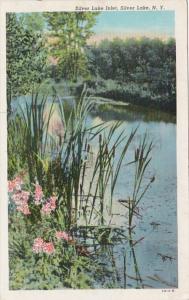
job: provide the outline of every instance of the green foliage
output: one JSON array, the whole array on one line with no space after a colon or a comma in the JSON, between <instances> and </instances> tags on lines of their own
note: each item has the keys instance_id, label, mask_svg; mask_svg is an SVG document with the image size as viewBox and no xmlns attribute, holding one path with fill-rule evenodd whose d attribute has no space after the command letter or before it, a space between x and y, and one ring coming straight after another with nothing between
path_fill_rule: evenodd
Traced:
<instances>
[{"instance_id":1,"label":"green foliage","mask_svg":"<svg viewBox=\"0 0 189 300\"><path fill-rule=\"evenodd\" d=\"M89 46L87 52L90 73L93 74L92 80L88 83L93 89L94 94L108 97L117 100L121 100L142 105L149 105L158 107L172 111L176 111L176 51L175 40L171 39L165 42L158 39L150 39L144 38L140 40L132 39L123 40L117 39L112 41L104 40L97 46ZM112 81L111 85L108 84Z\"/></svg>"},{"instance_id":2,"label":"green foliage","mask_svg":"<svg viewBox=\"0 0 189 300\"><path fill-rule=\"evenodd\" d=\"M35 12L31 12L33 13L23 13L20 15L20 19L23 25L27 30L35 32L39 32L43 33L46 25L45 22L45 20L43 16L43 13Z\"/></svg>"},{"instance_id":3,"label":"green foliage","mask_svg":"<svg viewBox=\"0 0 189 300\"><path fill-rule=\"evenodd\" d=\"M80 76L87 76L87 62L86 57L84 52L84 48L86 45L87 39L91 36L92 32L92 28L95 23L95 18L98 13L86 12L58 12L54 13L50 12L51 13L43 13L46 19L52 34L56 41L51 47L50 51L53 57L58 58L58 69L55 73L59 74L57 79L60 78L69 79L74 81Z\"/></svg>"},{"instance_id":4,"label":"green foliage","mask_svg":"<svg viewBox=\"0 0 189 300\"><path fill-rule=\"evenodd\" d=\"M26 103L25 109L22 108L21 118L23 119L24 132L20 138L22 147L21 159L25 164L24 166L29 175L30 184L34 184L37 180L42 187L46 195L58 194L59 203L59 210L56 217L59 219L59 223L65 222L67 230L77 223L79 216L84 218L86 225L91 224L95 215L99 220L100 224L104 224L104 220L105 206L109 208L109 213L111 214L112 201L115 187L122 162L137 130L133 130L128 136L123 129L114 142L114 136L121 126L121 122L118 122L106 129L104 124L93 126L87 126L87 117L94 105L94 101L83 92L77 105L72 107L67 118L65 111L66 107L55 94L51 100L51 104L47 103L47 95L42 96L38 92L32 95L31 103ZM58 132L52 136L49 133L49 125L53 116L54 104L55 99L59 99L59 103L60 127ZM88 162L93 154L91 146L93 140L96 144L97 148L97 152L93 160L94 165L89 175L87 172ZM13 145L16 143L19 136L18 132L18 137L13 135L9 137ZM114 159L117 154L117 150L120 145L123 147L115 164ZM46 110L47 104L50 105L48 114ZM109 202L106 201L108 191L109 189ZM14 151L13 146L9 151L12 157L11 151ZM82 200L85 204L84 208L81 202ZM11 172L8 177L12 176Z\"/></svg>"},{"instance_id":5,"label":"green foliage","mask_svg":"<svg viewBox=\"0 0 189 300\"><path fill-rule=\"evenodd\" d=\"M87 259L84 257L79 257L78 259L74 261L69 271L69 276L65 281L68 286L72 288L76 288L85 289L91 287L91 283L92 281L90 276L86 272L86 266L88 266L88 271L89 271L93 270L90 268L89 261L87 263Z\"/></svg>"},{"instance_id":6,"label":"green foliage","mask_svg":"<svg viewBox=\"0 0 189 300\"><path fill-rule=\"evenodd\" d=\"M58 219L56 219L56 215L46 216L42 217L36 213L41 207L35 207L30 198L30 207L31 215L25 216L20 213L13 210L9 213L9 265L10 271L9 275L10 281L10 289L54 289L67 287L74 288L89 288L92 283L88 275L91 261L90 258L78 256L75 248L75 244L70 245L65 241L60 241L56 239L55 234L59 228L60 224ZM37 253L33 253L32 248L35 237L43 237L45 240L53 242L55 246L55 251L53 254ZM61 228L62 230L64 225L63 224Z\"/></svg>"},{"instance_id":7,"label":"green foliage","mask_svg":"<svg viewBox=\"0 0 189 300\"><path fill-rule=\"evenodd\" d=\"M16 290L20 289L25 290L33 290L31 289L40 290L49 290L54 289L63 288L62 282L61 282L59 277L58 276L54 274L54 266L47 264L44 268L44 265L40 259L37 263L34 257L30 257L32 258L27 258L27 260L19 259L17 259L13 260L14 264L11 269L10 276L10 282L9 286L11 290ZM45 269L45 274L44 272Z\"/></svg>"},{"instance_id":8,"label":"green foliage","mask_svg":"<svg viewBox=\"0 0 189 300\"><path fill-rule=\"evenodd\" d=\"M14 119L10 119L8 122L8 137L7 141L8 155L9 159L8 160L8 174L9 178L13 178L13 176L26 167L25 153L24 148L23 146L25 142L25 137L24 139L25 133L25 128L23 120L19 115L15 115Z\"/></svg>"},{"instance_id":9,"label":"green foliage","mask_svg":"<svg viewBox=\"0 0 189 300\"><path fill-rule=\"evenodd\" d=\"M14 13L7 13L6 27L7 33L7 92L8 108L10 111L10 102L12 98L18 95L24 95L30 92L35 84L39 84L46 75L46 67L47 53L44 47L44 41L40 33L35 32L22 23L22 20Z\"/></svg>"},{"instance_id":10,"label":"green foliage","mask_svg":"<svg viewBox=\"0 0 189 300\"><path fill-rule=\"evenodd\" d=\"M42 95L44 96L39 95L39 91L35 92L37 93L32 93L31 99L31 103L25 103L25 107L21 108L21 112L24 125L25 129L24 140L25 138L24 148L30 180L31 183L35 182L35 178L37 178L38 182L43 185L44 166L41 160L46 159L48 143L48 131L50 119L52 115L53 111L53 104L55 99L53 96L49 113L45 119L45 113L46 105L48 98L48 94Z\"/></svg>"},{"instance_id":11,"label":"green foliage","mask_svg":"<svg viewBox=\"0 0 189 300\"><path fill-rule=\"evenodd\" d=\"M87 117L94 105L94 100L87 96L87 92L84 90L79 100L65 116L65 106L57 96L55 91L51 101L47 102L47 95L40 95L39 91L32 95L31 102L26 102L25 109L21 107L21 115L13 119L11 127L15 130L10 132L11 145L16 145L18 141L22 142L21 146L20 159L25 162L24 168L27 170L21 190L29 193L27 204L21 199L23 205L27 205L28 211L19 210L19 200L14 201L13 192L18 197L23 197L21 191L17 189L9 194L9 237L10 289L54 289L63 287L74 288L84 288L93 287L94 281L98 279L94 275L99 266L85 246L85 241L78 239L74 235L83 223L86 228L98 224L94 238L101 244L113 244L115 240L114 233L111 229L112 206L116 184L122 165L137 129L133 130L129 135L121 127L121 123L117 122L108 128L103 124L92 126L87 126ZM132 217L140 201L151 183L151 182L141 191L141 187L146 168L150 161L148 157L151 151L151 146L147 146L146 136L143 141L135 151L135 160L127 164L136 164L136 173L134 191L134 206L128 206L130 215L129 224L131 225ZM64 133L59 132L50 138L48 131L53 112L54 99L59 100L59 112ZM56 250L49 254L43 252L37 253L32 252L33 241L38 237L43 238L45 242L52 243ZM56 195L56 207L48 214L43 213L44 206L50 197ZM43 194L41 202L36 205L34 186L37 180L43 188ZM58 240L55 232L64 230L74 237L70 240ZM92 165L89 167L92 150L92 141L96 144L97 148ZM116 230L116 239L127 238L121 230ZM117 273L114 260L112 259L113 272ZM24 131L19 131L17 124L24 127ZM48 103L50 107L48 112L44 109ZM14 146L10 146L10 151L14 151ZM10 176L16 170L16 165ZM46 121L43 119L46 112ZM18 136L13 135L16 132Z\"/></svg>"}]
</instances>

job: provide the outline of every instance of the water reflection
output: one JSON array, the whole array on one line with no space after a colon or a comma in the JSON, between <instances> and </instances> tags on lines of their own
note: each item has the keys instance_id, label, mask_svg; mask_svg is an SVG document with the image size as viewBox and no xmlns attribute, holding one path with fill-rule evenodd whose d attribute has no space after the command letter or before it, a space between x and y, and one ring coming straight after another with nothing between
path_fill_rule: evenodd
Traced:
<instances>
[{"instance_id":1,"label":"water reflection","mask_svg":"<svg viewBox=\"0 0 189 300\"><path fill-rule=\"evenodd\" d=\"M149 170L146 175L149 179L154 174L156 178L155 182L144 198L140 207L142 218L134 220L135 230L135 240L145 237L134 249L134 254L131 247L131 256L126 252L127 269L130 277L127 277L127 288L136 288L138 284L134 284L133 273L137 258L137 265L139 266L142 282L138 282L145 288L156 288L177 287L177 233L176 188L176 133L175 116L152 110L144 110L130 106L124 107L115 107L108 105L103 105L91 113L89 120L92 124L96 125L105 121L113 124L117 120L123 121L122 128L126 128L127 132L140 125L129 154L132 158L133 149L135 149L138 142L142 135L147 131L149 139L153 141L154 146L152 154L152 162ZM122 168L116 188L114 203L117 208L118 214L122 212L117 203L118 199L125 199L130 195L133 175L131 170ZM120 259L120 254L122 250L116 245L118 254L116 263L121 273L125 259ZM163 261L162 257L172 257ZM124 272L122 272L121 279L125 278ZM122 282L122 288L125 284ZM125 194L125 187L127 191Z\"/></svg>"},{"instance_id":2,"label":"water reflection","mask_svg":"<svg viewBox=\"0 0 189 300\"><path fill-rule=\"evenodd\" d=\"M139 121L148 122L160 122L162 121L166 123L175 123L176 121L176 116L171 114L156 110L152 109L144 108L137 106L132 105L124 106L119 106L107 104L103 104L95 108L91 113L92 117L96 117L96 116L100 117L103 121L113 121L111 120L119 121L126 120L124 121L131 122L136 121L141 122Z\"/></svg>"}]
</instances>

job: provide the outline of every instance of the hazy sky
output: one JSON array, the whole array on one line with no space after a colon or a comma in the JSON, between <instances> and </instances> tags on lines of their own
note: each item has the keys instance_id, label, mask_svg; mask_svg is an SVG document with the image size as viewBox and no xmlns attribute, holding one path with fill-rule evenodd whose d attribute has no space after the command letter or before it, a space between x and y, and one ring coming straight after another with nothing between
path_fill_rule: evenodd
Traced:
<instances>
[{"instance_id":1,"label":"hazy sky","mask_svg":"<svg viewBox=\"0 0 189 300\"><path fill-rule=\"evenodd\" d=\"M143 33L141 34L150 33L161 34L170 36L174 36L174 11L161 11L163 12L158 11L154 12L150 11L146 12L142 11L139 12L135 11L127 11L122 12L122 11L113 12L107 11L109 12L102 12L97 18L97 23L92 30L98 34L104 32L114 32L131 33L135 34L136 33Z\"/></svg>"}]
</instances>

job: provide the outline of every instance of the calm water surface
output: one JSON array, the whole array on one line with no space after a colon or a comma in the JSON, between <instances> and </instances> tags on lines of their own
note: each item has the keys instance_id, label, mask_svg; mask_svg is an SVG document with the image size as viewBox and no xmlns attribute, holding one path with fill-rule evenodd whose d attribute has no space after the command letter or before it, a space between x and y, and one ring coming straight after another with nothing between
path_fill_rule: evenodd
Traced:
<instances>
[{"instance_id":1,"label":"calm water surface","mask_svg":"<svg viewBox=\"0 0 189 300\"><path fill-rule=\"evenodd\" d=\"M158 288L177 286L177 216L176 187L176 126L174 116L156 111L146 111L127 106L126 108L110 107L97 110L90 115L90 122L95 125L104 121L113 123L119 120L123 121L122 129L124 127L128 133L139 125L139 127L128 154L132 161L134 149L146 131L150 142L152 139L154 146L152 153L152 161L146 172L146 180L155 174L155 181L145 195L140 204L140 211L142 218L135 218L133 224L137 225L133 237L136 240L144 238L139 244L135 246L135 253L140 274L143 280L144 286ZM120 207L118 199L126 199L131 193L131 188L133 185L133 172L132 168L122 168L120 174L117 184L115 194L114 205L116 202L118 214L124 209ZM121 281L123 278L123 261L121 253L123 250L120 245L115 251L115 258L117 254L117 264L119 269ZM129 259L129 252L128 250L127 269L127 274L134 278L134 269L131 257ZM136 280L127 279L127 288L136 287Z\"/></svg>"}]
</instances>

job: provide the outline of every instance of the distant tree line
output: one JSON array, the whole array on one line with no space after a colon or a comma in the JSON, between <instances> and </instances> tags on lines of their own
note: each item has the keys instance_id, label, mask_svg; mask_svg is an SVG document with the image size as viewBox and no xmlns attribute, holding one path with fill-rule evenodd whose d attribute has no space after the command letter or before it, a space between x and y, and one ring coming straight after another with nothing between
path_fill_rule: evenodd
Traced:
<instances>
[{"instance_id":1,"label":"distant tree line","mask_svg":"<svg viewBox=\"0 0 189 300\"><path fill-rule=\"evenodd\" d=\"M43 82L45 79L50 78L56 81L67 81L76 86L76 94L82 87L83 82L87 83L90 93L100 96L146 106L151 106L175 112L176 110L176 47L174 38L164 42L159 39L153 39L143 38L139 40L135 39L114 39L113 41L105 40L98 45L88 45L87 41L93 33L93 29L98 13L87 12L59 12L55 13L28 13L23 14L7 13L7 88L8 110L10 107L10 102L13 97L30 93L34 85ZM48 42L51 39L53 43Z\"/></svg>"},{"instance_id":2,"label":"distant tree line","mask_svg":"<svg viewBox=\"0 0 189 300\"><path fill-rule=\"evenodd\" d=\"M175 112L176 106L176 47L174 38L167 41L156 39L143 38L139 40L133 39L122 40L120 39L116 39L112 41L106 40L102 41L98 46L91 46L87 48L88 65L91 76L91 80L87 82L93 93L118 100L122 100L134 103L135 104L144 104L152 106L158 106Z\"/></svg>"}]
</instances>

